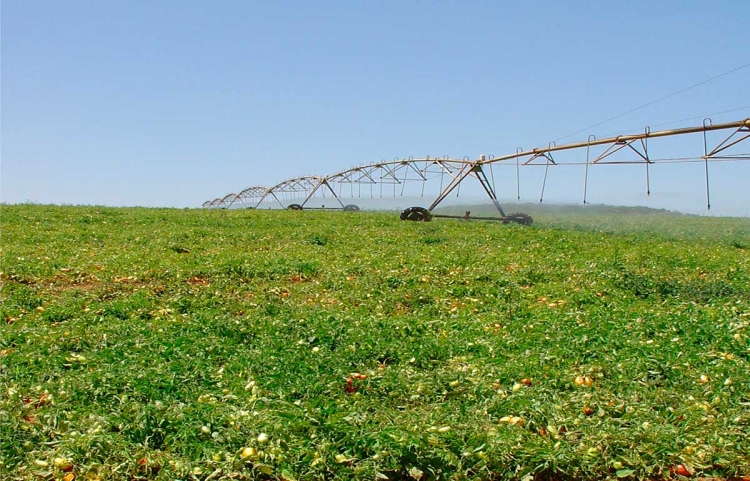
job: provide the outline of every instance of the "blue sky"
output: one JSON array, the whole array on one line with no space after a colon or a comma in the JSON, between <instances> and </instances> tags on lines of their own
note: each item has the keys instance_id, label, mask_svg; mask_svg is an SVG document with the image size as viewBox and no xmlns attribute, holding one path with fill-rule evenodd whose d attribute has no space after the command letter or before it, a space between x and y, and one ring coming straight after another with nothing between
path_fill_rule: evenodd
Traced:
<instances>
[{"instance_id":1,"label":"blue sky","mask_svg":"<svg viewBox=\"0 0 750 481\"><path fill-rule=\"evenodd\" d=\"M397 157L501 155L522 147L533 148L750 62L747 40L750 6L748 0L635 2L395 2L105 1L3 0L1 16L2 53L1 200L7 202L197 207L207 200L253 185L272 185L288 177L306 174L329 174L349 166ZM589 132L601 136L728 110L735 111L711 116L715 123L750 117L749 67L559 142L585 139ZM700 212L705 202L701 169L689 166L656 170L655 196L645 200L638 171L602 168L595 176L592 202L641 203ZM712 185L716 212L748 214L748 162L717 166ZM580 201L580 172L552 177L544 200ZM527 201L538 199L538 176L530 173L523 186ZM664 126L675 127L701 124L694 120ZM503 192L500 198L515 198L515 192Z\"/></svg>"}]
</instances>

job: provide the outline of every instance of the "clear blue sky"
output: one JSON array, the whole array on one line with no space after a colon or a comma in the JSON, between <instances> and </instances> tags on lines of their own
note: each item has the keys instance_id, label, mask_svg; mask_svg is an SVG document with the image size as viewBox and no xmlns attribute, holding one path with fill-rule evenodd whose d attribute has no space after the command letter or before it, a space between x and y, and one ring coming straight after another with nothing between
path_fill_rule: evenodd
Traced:
<instances>
[{"instance_id":1,"label":"clear blue sky","mask_svg":"<svg viewBox=\"0 0 750 481\"><path fill-rule=\"evenodd\" d=\"M1 201L8 202L164 206L200 206L202 202L253 185L272 185L288 177L305 174L328 174L353 165L406 156L503 154L538 146L749 62L750 2L746 0L595 2L473 2L348 1L332 2L3 0L2 5L2 128ZM565 140L610 134L733 109L741 110L712 116L715 123L750 117L750 67ZM713 186L719 199L713 205L732 214L749 205L747 165L718 166ZM688 210L700 211L703 201L701 170L691 166L668 172L681 182L677 191L664 180L652 203L656 207L670 195L690 197ZM580 199L580 185L551 180L548 200ZM614 167L611 174L602 170L596 179L605 191L625 178ZM640 201L601 194L599 199L615 203ZM527 201L538 197L536 184L529 184ZM701 124L697 119L668 127ZM640 184L628 188L642 194Z\"/></svg>"}]
</instances>

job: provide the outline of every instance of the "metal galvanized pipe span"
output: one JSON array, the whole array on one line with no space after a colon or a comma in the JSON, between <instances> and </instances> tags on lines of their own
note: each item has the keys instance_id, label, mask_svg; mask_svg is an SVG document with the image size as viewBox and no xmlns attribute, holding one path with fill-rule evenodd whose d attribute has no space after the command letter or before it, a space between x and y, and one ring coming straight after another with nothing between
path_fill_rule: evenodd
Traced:
<instances>
[{"instance_id":1,"label":"metal galvanized pipe span","mask_svg":"<svg viewBox=\"0 0 750 481\"><path fill-rule=\"evenodd\" d=\"M648 131L640 134L624 135L599 139L593 139L588 141L538 148L528 151L524 151L492 158L488 160L480 161L480 163L487 164L528 156L592 146L611 144L617 142L625 142L642 139L663 137L687 134L746 127L750 129L750 118L744 120L719 124L668 130L650 132Z\"/></svg>"},{"instance_id":2,"label":"metal galvanized pipe span","mask_svg":"<svg viewBox=\"0 0 750 481\"><path fill-rule=\"evenodd\" d=\"M476 177L495 204L494 181L490 183L480 167L516 158L517 199L520 198L520 158L530 158L523 163L528 166L533 159L540 157L546 158L545 173L551 164L557 165L552 158L552 152L586 148L586 174L584 182L584 204L589 165L595 164L602 158L620 150L619 146L628 146L637 140L643 144L643 152L631 147L639 156L638 161L608 161L607 164L642 163L646 164L647 194L651 191L648 176L649 164L660 162L706 162L706 189L708 198L708 161L727 161L750 160L749 154L729 155L718 155L750 138L750 119L712 125L708 118L700 126L650 132L647 126L642 133L597 139L591 135L587 141L558 145L551 142L548 146L525 151L519 148L516 153L495 157L472 160L467 157L460 159L441 157L405 158L360 165L325 176L302 176L286 180L268 188L260 186L247 188L238 194L233 194L203 203L204 207L225 207L252 199L257 208L263 201L274 200L283 208L287 207L285 203L287 194L298 194L305 199L302 206L321 188L329 192L343 205L332 185L353 184L369 184L372 197L372 185L380 185L380 197L383 197L383 185L393 185L393 196L396 197L396 185L401 185L401 196L406 182L422 182L422 194L429 175L440 177L440 193L430 209L435 208L452 190L458 192L459 186L466 177ZM700 133L704 135L704 152L699 156L675 159L655 159L649 157L646 142L650 139ZM730 130L729 136L709 151L706 137L707 132ZM591 146L610 145L607 151L592 162L588 154ZM448 186L443 185L443 176L448 176ZM566 162L565 165L579 165L581 162Z\"/></svg>"}]
</instances>

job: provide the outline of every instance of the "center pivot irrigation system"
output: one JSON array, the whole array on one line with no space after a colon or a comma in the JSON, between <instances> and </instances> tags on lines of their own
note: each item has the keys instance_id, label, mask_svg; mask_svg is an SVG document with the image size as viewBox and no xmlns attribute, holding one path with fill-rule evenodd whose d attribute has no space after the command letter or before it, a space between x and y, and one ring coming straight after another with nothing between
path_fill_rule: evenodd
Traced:
<instances>
[{"instance_id":1,"label":"center pivot irrigation system","mask_svg":"<svg viewBox=\"0 0 750 481\"><path fill-rule=\"evenodd\" d=\"M424 198L426 185L439 183L438 194L429 207L409 207L401 213L401 220L428 221L435 217L492 220L530 225L533 219L524 213L506 214L499 202L496 192L493 165L516 165L516 196L520 199L520 168L534 165L545 167L540 198L542 202L550 166L584 166L583 187L583 203L586 203L589 167L594 165L639 164L644 166L647 195L651 193L649 168L655 164L676 163L703 163L705 167L705 189L707 208L711 208L710 197L709 166L710 162L750 160L750 153L737 152L738 145L750 137L750 118L727 123L713 124L709 118L700 126L652 132L647 126L642 133L598 139L591 134L587 141L558 145L553 142L546 147L525 151L519 147L515 153L497 157L480 156L477 160L429 157L397 159L353 167L328 176L302 176L286 180L271 187L255 186L204 203L203 208L258 208L264 206L295 210L327 208L308 205L312 199L329 195L339 205L335 209L353 212L361 210L354 204L345 204L342 199L358 197L403 197L409 185L409 194L418 194ZM459 194L461 184L470 177L477 180L498 211L500 217L470 217L468 212L462 216L437 215L432 211L452 193ZM703 137L702 152L684 157L655 157L650 150L649 140L699 135ZM564 150L575 153L573 161L557 159ZM681 147L688 148L687 142L681 143Z\"/></svg>"}]
</instances>

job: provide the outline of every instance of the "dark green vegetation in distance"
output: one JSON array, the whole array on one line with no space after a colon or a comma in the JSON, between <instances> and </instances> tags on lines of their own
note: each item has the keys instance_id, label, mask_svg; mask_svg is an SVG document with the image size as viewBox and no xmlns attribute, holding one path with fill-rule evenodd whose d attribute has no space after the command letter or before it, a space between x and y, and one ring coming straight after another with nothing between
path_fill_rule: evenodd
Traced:
<instances>
[{"instance_id":1,"label":"dark green vegetation in distance","mask_svg":"<svg viewBox=\"0 0 750 481\"><path fill-rule=\"evenodd\" d=\"M651 221L628 214L579 217L536 216L533 227L440 219L430 223L403 222L393 213L123 209L2 205L2 299L0 333L0 473L1 479L109 479L540 479L667 478L673 473L726 477L750 473L750 249L747 220L661 215L659 222L630 230L621 227Z\"/></svg>"}]
</instances>

